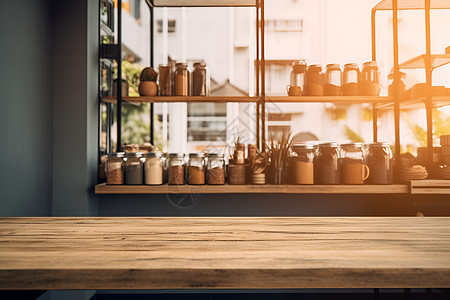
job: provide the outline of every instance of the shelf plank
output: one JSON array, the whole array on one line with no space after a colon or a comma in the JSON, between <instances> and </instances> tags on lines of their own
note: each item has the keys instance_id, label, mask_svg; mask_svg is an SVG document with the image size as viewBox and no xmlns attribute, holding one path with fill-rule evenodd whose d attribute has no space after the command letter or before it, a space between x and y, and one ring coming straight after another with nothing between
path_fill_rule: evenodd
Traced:
<instances>
[{"instance_id":1,"label":"shelf plank","mask_svg":"<svg viewBox=\"0 0 450 300\"><path fill-rule=\"evenodd\" d=\"M135 104L144 103L175 103L179 102L184 103L217 103L240 102L247 103L256 102L260 99L259 97L239 96L180 96L160 96L150 97L146 96L136 97L127 97L122 98L123 101ZM117 103L116 97L112 96L108 96L101 99L102 103Z\"/></svg>"},{"instance_id":2,"label":"shelf plank","mask_svg":"<svg viewBox=\"0 0 450 300\"><path fill-rule=\"evenodd\" d=\"M421 109L425 109L425 97L421 97L412 99L405 100L401 100L400 105L400 109L402 110ZM450 96L435 96L433 97L432 98L433 104L433 108L438 108L450 105ZM393 109L394 105L394 102L386 103L376 105L377 109L387 109L385 110Z\"/></svg>"},{"instance_id":3,"label":"shelf plank","mask_svg":"<svg viewBox=\"0 0 450 300\"><path fill-rule=\"evenodd\" d=\"M153 0L154 6L157 7L256 7L256 0Z\"/></svg>"},{"instance_id":4,"label":"shelf plank","mask_svg":"<svg viewBox=\"0 0 450 300\"><path fill-rule=\"evenodd\" d=\"M413 10L424 9L425 7L425 1L423 0L398 0L398 9L401 10ZM446 0L431 0L431 9L449 9L450 7L450 1ZM374 8L374 10L392 10L392 0L383 0L377 4Z\"/></svg>"},{"instance_id":5,"label":"shelf plank","mask_svg":"<svg viewBox=\"0 0 450 300\"><path fill-rule=\"evenodd\" d=\"M219 194L242 193L272 193L295 194L404 194L409 192L408 185L404 184L384 185L268 185L200 185L163 185L159 186L137 185L107 185L103 183L95 186L95 193L98 194Z\"/></svg>"},{"instance_id":6,"label":"shelf plank","mask_svg":"<svg viewBox=\"0 0 450 300\"><path fill-rule=\"evenodd\" d=\"M444 180L430 179L428 180L413 180L409 182L410 188L410 193L413 194L450 194L450 180Z\"/></svg>"},{"instance_id":7,"label":"shelf plank","mask_svg":"<svg viewBox=\"0 0 450 300\"><path fill-rule=\"evenodd\" d=\"M321 103L343 103L347 104L364 103L388 103L393 101L393 97L379 96L266 96L266 103Z\"/></svg>"},{"instance_id":8,"label":"shelf plank","mask_svg":"<svg viewBox=\"0 0 450 300\"><path fill-rule=\"evenodd\" d=\"M414 69L425 68L425 56L426 55L422 54L407 61L400 64L399 67L402 69ZM450 54L432 54L431 57L432 69L434 69L450 63Z\"/></svg>"}]
</instances>

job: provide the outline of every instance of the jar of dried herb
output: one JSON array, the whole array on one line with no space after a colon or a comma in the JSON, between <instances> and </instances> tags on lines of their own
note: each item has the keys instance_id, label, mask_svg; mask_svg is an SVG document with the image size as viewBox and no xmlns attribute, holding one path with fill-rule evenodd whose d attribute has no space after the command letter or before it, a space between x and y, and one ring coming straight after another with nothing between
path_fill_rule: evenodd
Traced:
<instances>
[{"instance_id":1,"label":"jar of dried herb","mask_svg":"<svg viewBox=\"0 0 450 300\"><path fill-rule=\"evenodd\" d=\"M181 185L185 183L185 154L183 153L170 153L169 155L168 166L168 184L173 185Z\"/></svg>"},{"instance_id":2,"label":"jar of dried herb","mask_svg":"<svg viewBox=\"0 0 450 300\"><path fill-rule=\"evenodd\" d=\"M208 155L207 174L207 183L211 185L220 185L225 184L225 161L224 154L211 153Z\"/></svg>"},{"instance_id":3,"label":"jar of dried herb","mask_svg":"<svg viewBox=\"0 0 450 300\"><path fill-rule=\"evenodd\" d=\"M130 185L142 185L144 181L144 165L145 159L142 152L130 152L126 154L126 160L124 164L125 166L125 184Z\"/></svg>"},{"instance_id":4,"label":"jar of dried herb","mask_svg":"<svg viewBox=\"0 0 450 300\"><path fill-rule=\"evenodd\" d=\"M315 145L309 144L294 144L291 149L289 161L288 165L289 179L290 183L295 184L314 184L314 161L315 157L316 149Z\"/></svg>"},{"instance_id":5,"label":"jar of dried herb","mask_svg":"<svg viewBox=\"0 0 450 300\"><path fill-rule=\"evenodd\" d=\"M177 96L189 96L189 84L190 86L189 79L190 75L186 63L176 63L175 68L176 66L176 69L174 73L174 95Z\"/></svg>"},{"instance_id":6,"label":"jar of dried herb","mask_svg":"<svg viewBox=\"0 0 450 300\"><path fill-rule=\"evenodd\" d=\"M188 166L187 177L188 184L201 185L205 184L205 153L190 153L189 156Z\"/></svg>"},{"instance_id":7,"label":"jar of dried herb","mask_svg":"<svg viewBox=\"0 0 450 300\"><path fill-rule=\"evenodd\" d=\"M109 153L108 156L105 166L106 179L106 183L112 185L119 185L124 184L124 159L125 153L123 152L117 152L113 153Z\"/></svg>"},{"instance_id":8,"label":"jar of dried herb","mask_svg":"<svg viewBox=\"0 0 450 300\"><path fill-rule=\"evenodd\" d=\"M319 144L317 153L316 158L314 164L314 182L317 184L340 184L340 149L337 143L332 142L328 143Z\"/></svg>"},{"instance_id":9,"label":"jar of dried herb","mask_svg":"<svg viewBox=\"0 0 450 300\"><path fill-rule=\"evenodd\" d=\"M366 182L370 184L393 184L393 157L392 152L390 148L390 144L386 142L376 142L368 145L367 160L367 164L370 170L370 174Z\"/></svg>"},{"instance_id":10,"label":"jar of dried herb","mask_svg":"<svg viewBox=\"0 0 450 300\"><path fill-rule=\"evenodd\" d=\"M206 64L202 62L197 62L193 64L194 69L192 73L192 96L208 96L208 76L207 78L208 73L207 71Z\"/></svg>"}]
</instances>

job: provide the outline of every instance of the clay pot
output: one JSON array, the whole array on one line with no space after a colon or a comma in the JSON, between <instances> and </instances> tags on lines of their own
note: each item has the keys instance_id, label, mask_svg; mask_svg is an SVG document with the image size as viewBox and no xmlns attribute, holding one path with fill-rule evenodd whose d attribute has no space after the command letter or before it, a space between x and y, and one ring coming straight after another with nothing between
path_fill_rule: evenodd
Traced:
<instances>
[{"instance_id":1,"label":"clay pot","mask_svg":"<svg viewBox=\"0 0 450 300\"><path fill-rule=\"evenodd\" d=\"M144 81L139 84L139 94L142 96L155 96L157 95L158 87L156 82L152 81Z\"/></svg>"}]
</instances>

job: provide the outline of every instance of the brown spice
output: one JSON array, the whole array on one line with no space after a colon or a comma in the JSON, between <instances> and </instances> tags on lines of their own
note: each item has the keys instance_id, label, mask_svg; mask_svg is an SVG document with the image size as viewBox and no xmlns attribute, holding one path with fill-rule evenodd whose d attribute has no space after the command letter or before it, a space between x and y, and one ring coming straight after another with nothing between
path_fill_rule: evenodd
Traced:
<instances>
[{"instance_id":1,"label":"brown spice","mask_svg":"<svg viewBox=\"0 0 450 300\"><path fill-rule=\"evenodd\" d=\"M168 184L173 185L180 185L184 184L184 166L173 166L169 168L168 175Z\"/></svg>"},{"instance_id":2,"label":"brown spice","mask_svg":"<svg viewBox=\"0 0 450 300\"><path fill-rule=\"evenodd\" d=\"M107 176L107 184L122 184L124 183L124 179L123 170L121 169L116 169L108 171Z\"/></svg>"},{"instance_id":3,"label":"brown spice","mask_svg":"<svg viewBox=\"0 0 450 300\"><path fill-rule=\"evenodd\" d=\"M242 185L246 183L246 170L245 165L229 165L228 168L228 182L229 184L238 185Z\"/></svg>"},{"instance_id":4,"label":"brown spice","mask_svg":"<svg viewBox=\"0 0 450 300\"><path fill-rule=\"evenodd\" d=\"M223 168L217 167L208 170L208 184L213 185L218 185L225 184L225 173Z\"/></svg>"},{"instance_id":5,"label":"brown spice","mask_svg":"<svg viewBox=\"0 0 450 300\"><path fill-rule=\"evenodd\" d=\"M205 184L205 173L203 168L194 166L189 166L188 169L188 184L192 184L199 185Z\"/></svg>"}]
</instances>

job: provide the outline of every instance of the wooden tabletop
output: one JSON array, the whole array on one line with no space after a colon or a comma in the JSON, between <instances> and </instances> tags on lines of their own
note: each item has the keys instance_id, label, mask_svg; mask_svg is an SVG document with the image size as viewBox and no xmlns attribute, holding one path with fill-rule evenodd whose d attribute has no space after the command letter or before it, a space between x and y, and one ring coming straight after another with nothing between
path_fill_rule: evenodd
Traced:
<instances>
[{"instance_id":1,"label":"wooden tabletop","mask_svg":"<svg viewBox=\"0 0 450 300\"><path fill-rule=\"evenodd\" d=\"M314 218L310 217L264 218L180 218L0 218L0 289L159 289L272 288L339 288L450 287L450 218Z\"/></svg>"}]
</instances>

